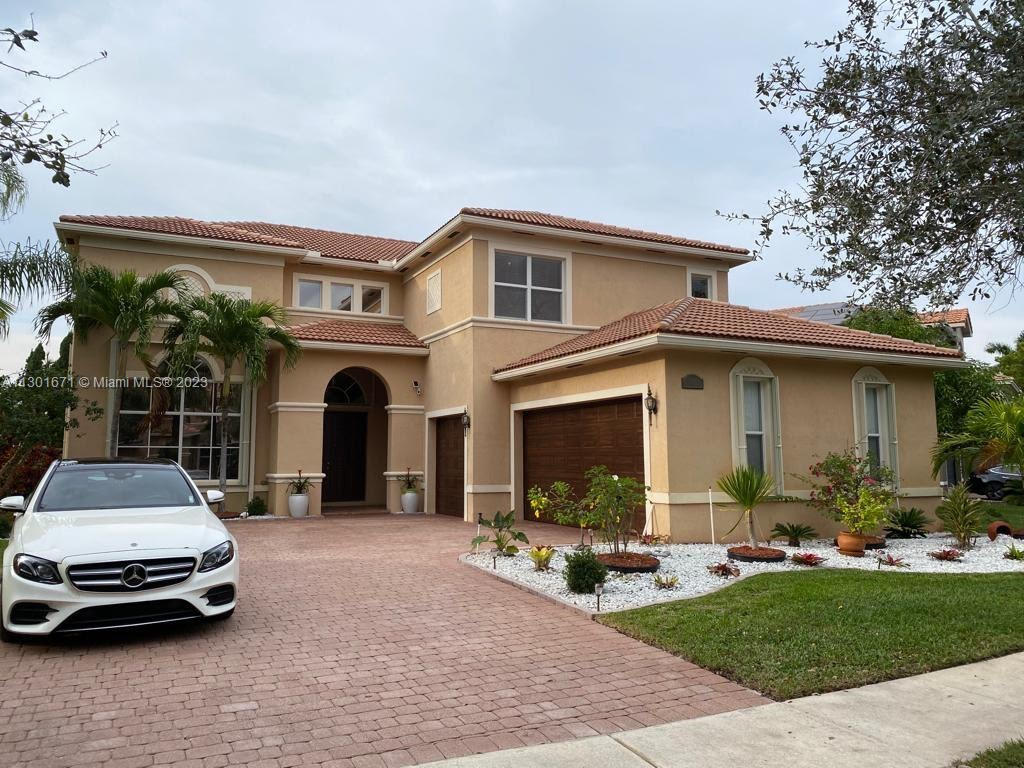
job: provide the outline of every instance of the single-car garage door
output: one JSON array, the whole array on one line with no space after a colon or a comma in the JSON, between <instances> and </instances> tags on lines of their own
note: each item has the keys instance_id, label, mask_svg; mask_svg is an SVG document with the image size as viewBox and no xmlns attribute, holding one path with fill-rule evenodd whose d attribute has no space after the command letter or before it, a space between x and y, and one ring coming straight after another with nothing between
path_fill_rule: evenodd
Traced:
<instances>
[{"instance_id":1,"label":"single-car garage door","mask_svg":"<svg viewBox=\"0 0 1024 768\"><path fill-rule=\"evenodd\" d=\"M524 497L522 501L527 519L534 519L525 495L529 488L539 486L546 490L554 482L560 480L570 483L580 498L586 493L585 472L594 465L606 465L611 473L633 477L644 482L643 413L641 400L638 396L620 399L597 401L523 412L523 451ZM634 517L634 528L640 532L644 526L644 512L641 508ZM555 522L549 518L541 516L542 521Z\"/></svg>"},{"instance_id":2,"label":"single-car garage door","mask_svg":"<svg viewBox=\"0 0 1024 768\"><path fill-rule=\"evenodd\" d=\"M463 518L464 496L464 429L461 422L461 415L436 419L435 427L435 513Z\"/></svg>"}]
</instances>

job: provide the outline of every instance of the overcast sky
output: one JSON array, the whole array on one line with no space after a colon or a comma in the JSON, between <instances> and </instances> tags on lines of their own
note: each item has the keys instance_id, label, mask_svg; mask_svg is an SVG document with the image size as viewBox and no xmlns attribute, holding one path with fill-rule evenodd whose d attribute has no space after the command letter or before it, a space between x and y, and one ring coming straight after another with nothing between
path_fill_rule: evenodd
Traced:
<instances>
[{"instance_id":1,"label":"overcast sky","mask_svg":"<svg viewBox=\"0 0 1024 768\"><path fill-rule=\"evenodd\" d=\"M22 28L33 12L40 40L23 59L35 69L58 72L106 50L109 58L54 84L0 73L4 99L42 97L47 105L68 111L58 127L70 136L87 137L117 121L120 137L96 158L105 166L93 177L77 175L69 189L51 185L43 172L30 173L30 200L21 215L1 225L1 239L53 238L52 222L62 213L176 215L210 219L252 219L419 240L465 205L532 209L750 247L755 231L715 216L715 209L757 211L776 188L798 181L794 156L778 132L778 119L757 110L753 79L779 57L803 53L803 40L823 37L843 24L845 3L817 0L782 2L563 2L519 0L373 3L361 2L20 2L5 2L0 26ZM730 300L765 309L845 298L844 288L811 296L773 278L776 273L817 261L800 241L774 244L762 260L732 272ZM1022 303L1007 296L970 305L975 331L967 352L981 358L987 341L1013 339L1024 325ZM0 347L0 371L18 370L33 343L31 310L16 315L10 339Z\"/></svg>"}]
</instances>

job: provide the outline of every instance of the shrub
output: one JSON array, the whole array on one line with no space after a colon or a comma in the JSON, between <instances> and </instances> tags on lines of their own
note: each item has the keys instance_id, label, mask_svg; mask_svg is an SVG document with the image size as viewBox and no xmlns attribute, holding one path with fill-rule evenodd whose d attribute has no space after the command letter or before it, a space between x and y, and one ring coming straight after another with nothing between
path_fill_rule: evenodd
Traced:
<instances>
[{"instance_id":1,"label":"shrub","mask_svg":"<svg viewBox=\"0 0 1024 768\"><path fill-rule=\"evenodd\" d=\"M647 486L632 477L611 474L604 465L596 465L586 471L585 476L588 483L588 490L582 502L583 518L590 527L599 531L602 538L612 552L617 554L626 550L635 512L645 507Z\"/></svg>"},{"instance_id":2,"label":"shrub","mask_svg":"<svg viewBox=\"0 0 1024 768\"><path fill-rule=\"evenodd\" d=\"M888 491L878 486L865 485L860 487L856 500L852 503L845 498L838 498L836 502L841 513L840 519L850 532L858 534L864 534L879 527L886 519L891 495Z\"/></svg>"},{"instance_id":3,"label":"shrub","mask_svg":"<svg viewBox=\"0 0 1024 768\"><path fill-rule=\"evenodd\" d=\"M709 573L726 578L739 576L740 572L739 568L735 565L729 562L722 562L706 566Z\"/></svg>"},{"instance_id":4,"label":"shrub","mask_svg":"<svg viewBox=\"0 0 1024 768\"><path fill-rule=\"evenodd\" d=\"M983 501L971 498L966 485L962 483L953 488L949 495L939 506L936 512L945 529L956 541L960 549L966 550L972 547L977 536L986 530L986 520Z\"/></svg>"},{"instance_id":5,"label":"shrub","mask_svg":"<svg viewBox=\"0 0 1024 768\"><path fill-rule=\"evenodd\" d=\"M786 538L788 546L797 547L801 546L801 541L816 538L817 534L816 530L811 526L803 524L791 523L777 523L772 530L770 534L771 538Z\"/></svg>"},{"instance_id":6,"label":"shrub","mask_svg":"<svg viewBox=\"0 0 1024 768\"><path fill-rule=\"evenodd\" d=\"M959 549L953 548L946 548L930 552L927 554L934 559L942 561L958 561L962 559L963 554Z\"/></svg>"},{"instance_id":7,"label":"shrub","mask_svg":"<svg viewBox=\"0 0 1024 768\"><path fill-rule=\"evenodd\" d=\"M493 531L493 539L487 535L478 535L472 539L471 545L475 546L492 540L494 545L493 549L504 556L514 556L520 551L513 541L528 543L528 539L524 533L514 528L515 520L514 511L510 510L506 515L496 511L492 520L487 519L481 515L480 520L481 525Z\"/></svg>"},{"instance_id":8,"label":"shrub","mask_svg":"<svg viewBox=\"0 0 1024 768\"><path fill-rule=\"evenodd\" d=\"M839 500L844 500L849 504L856 503L861 488L865 486L876 487L885 492L890 499L895 498L891 488L893 481L893 473L888 467L874 465L868 457L858 457L851 448L842 453L830 452L821 461L809 467L810 477L796 476L812 486L809 504L833 520L840 521L842 517Z\"/></svg>"},{"instance_id":9,"label":"shrub","mask_svg":"<svg viewBox=\"0 0 1024 768\"><path fill-rule=\"evenodd\" d=\"M877 560L879 570L883 565L898 568L905 568L910 566L906 563L903 558L895 556L891 554L887 554L883 555L878 555Z\"/></svg>"},{"instance_id":10,"label":"shrub","mask_svg":"<svg viewBox=\"0 0 1024 768\"><path fill-rule=\"evenodd\" d=\"M608 572L607 568L598 560L593 550L588 548L574 553L567 554L565 558L566 564L563 571L568 589L573 593L582 594L592 594L596 584L604 582Z\"/></svg>"},{"instance_id":11,"label":"shrub","mask_svg":"<svg viewBox=\"0 0 1024 768\"><path fill-rule=\"evenodd\" d=\"M1024 561L1024 549L1020 548L1016 544L1011 542L1004 553L1003 558L1016 561Z\"/></svg>"},{"instance_id":12,"label":"shrub","mask_svg":"<svg viewBox=\"0 0 1024 768\"><path fill-rule=\"evenodd\" d=\"M268 508L266 503L262 497L255 496L247 502L245 509L245 516L249 517L258 516L264 516L268 514Z\"/></svg>"},{"instance_id":13,"label":"shrub","mask_svg":"<svg viewBox=\"0 0 1024 768\"><path fill-rule=\"evenodd\" d=\"M527 493L528 503L536 519L541 519L542 515L549 514L558 524L568 526L578 526L580 530L580 547L582 547L586 521L583 509L572 488L566 481L555 481L546 492L538 486L531 487Z\"/></svg>"},{"instance_id":14,"label":"shrub","mask_svg":"<svg viewBox=\"0 0 1024 768\"><path fill-rule=\"evenodd\" d=\"M668 575L654 574L653 579L655 587L659 589L674 589L678 584L678 577L673 575Z\"/></svg>"},{"instance_id":15,"label":"shrub","mask_svg":"<svg viewBox=\"0 0 1024 768\"><path fill-rule=\"evenodd\" d=\"M555 549L549 546L535 545L530 550L528 554L534 565L536 571L546 571L550 568L550 563L555 553Z\"/></svg>"},{"instance_id":16,"label":"shrub","mask_svg":"<svg viewBox=\"0 0 1024 768\"><path fill-rule=\"evenodd\" d=\"M13 526L14 518L14 513L10 511L0 512L0 538L9 538L10 533Z\"/></svg>"},{"instance_id":17,"label":"shrub","mask_svg":"<svg viewBox=\"0 0 1024 768\"><path fill-rule=\"evenodd\" d=\"M799 565L814 567L818 566L826 560L826 558L811 552L805 552L801 553L795 553L790 557L791 561Z\"/></svg>"},{"instance_id":18,"label":"shrub","mask_svg":"<svg viewBox=\"0 0 1024 768\"><path fill-rule=\"evenodd\" d=\"M894 539L903 539L924 538L927 533L927 526L931 521L922 510L912 507L905 509L894 507L888 512L888 524L884 529L887 538Z\"/></svg>"}]
</instances>

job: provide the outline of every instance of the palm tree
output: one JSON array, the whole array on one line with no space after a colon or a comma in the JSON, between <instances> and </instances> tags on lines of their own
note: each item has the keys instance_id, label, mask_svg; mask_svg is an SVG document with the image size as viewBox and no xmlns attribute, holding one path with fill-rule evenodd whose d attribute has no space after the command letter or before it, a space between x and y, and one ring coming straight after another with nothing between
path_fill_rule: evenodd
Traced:
<instances>
[{"instance_id":1,"label":"palm tree","mask_svg":"<svg viewBox=\"0 0 1024 768\"><path fill-rule=\"evenodd\" d=\"M272 342L283 348L285 365L290 368L296 364L301 353L299 343L282 324L286 320L284 310L274 302L232 298L215 292L209 296L192 297L182 302L175 313L177 318L167 330L165 341L170 351L169 359L172 376L185 375L200 353L215 359L221 364L222 375L220 401L220 442L219 487L222 493L226 490L228 434L226 427L230 406L231 373L237 364L253 384L264 382L267 374L267 348Z\"/></svg>"},{"instance_id":2,"label":"palm tree","mask_svg":"<svg viewBox=\"0 0 1024 768\"><path fill-rule=\"evenodd\" d=\"M69 284L73 270L73 259L66 251L51 244L14 243L7 252L0 254L0 339L7 338L10 318L17 309L16 303L23 299L41 297L48 291L62 291Z\"/></svg>"},{"instance_id":3,"label":"palm tree","mask_svg":"<svg viewBox=\"0 0 1024 768\"><path fill-rule=\"evenodd\" d=\"M121 381L127 376L128 352L132 350L150 373L154 370L149 349L158 321L174 312L175 302L166 297L168 291L174 290L180 297L187 296L188 284L182 276L166 271L143 277L131 270L115 273L101 265L90 265L75 272L71 277L68 287L61 298L41 310L37 318L37 327L42 335L48 336L56 322L63 317L70 320L75 338L86 341L89 333L100 328L109 329L116 348L116 380ZM109 420L108 455L113 456L116 450L122 388L115 382L112 409Z\"/></svg>"},{"instance_id":4,"label":"palm tree","mask_svg":"<svg viewBox=\"0 0 1024 768\"><path fill-rule=\"evenodd\" d=\"M750 466L740 466L718 480L718 487L743 509L743 514L740 520L746 519L749 546L753 549L758 548L754 520L754 511L757 506L775 496L775 479Z\"/></svg>"},{"instance_id":5,"label":"palm tree","mask_svg":"<svg viewBox=\"0 0 1024 768\"><path fill-rule=\"evenodd\" d=\"M1004 400L990 398L981 400L972 407L965 418L963 432L942 437L932 452L933 473L937 475L948 460L952 458L962 462L966 470L983 469L1000 464L1020 471L1024 464L1024 398Z\"/></svg>"}]
</instances>

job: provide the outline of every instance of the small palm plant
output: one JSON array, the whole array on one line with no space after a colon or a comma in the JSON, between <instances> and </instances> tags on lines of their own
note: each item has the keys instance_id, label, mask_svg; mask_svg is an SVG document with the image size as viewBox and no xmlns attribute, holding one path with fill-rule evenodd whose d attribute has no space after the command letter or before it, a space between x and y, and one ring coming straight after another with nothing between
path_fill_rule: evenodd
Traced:
<instances>
[{"instance_id":1,"label":"small palm plant","mask_svg":"<svg viewBox=\"0 0 1024 768\"><path fill-rule=\"evenodd\" d=\"M985 519L984 502L971 498L965 484L961 483L953 488L949 496L938 506L936 513L946 530L956 541L960 550L967 550L972 547L977 536L985 530Z\"/></svg>"},{"instance_id":2,"label":"small palm plant","mask_svg":"<svg viewBox=\"0 0 1024 768\"><path fill-rule=\"evenodd\" d=\"M90 332L102 328L109 330L116 349L116 379L123 382L127 375L128 353L133 352L150 374L156 373L148 350L159 321L174 311L176 305L165 297L171 289L181 296L186 295L188 287L182 276L166 271L143 277L131 270L115 273L103 266L90 265L73 274L65 291L57 300L40 311L37 322L40 333L48 336L56 322L63 317L70 320L75 337L85 341ZM108 453L112 456L116 451L122 394L121 386L115 386L113 403L109 419Z\"/></svg>"},{"instance_id":3,"label":"small palm plant","mask_svg":"<svg viewBox=\"0 0 1024 768\"><path fill-rule=\"evenodd\" d=\"M805 524L781 522L775 525L771 532L772 538L786 538L788 546L795 547L801 547L801 541L812 539L817 536L816 530L811 526Z\"/></svg>"},{"instance_id":4,"label":"small palm plant","mask_svg":"<svg viewBox=\"0 0 1024 768\"><path fill-rule=\"evenodd\" d=\"M718 480L718 487L725 493L744 511L733 529L745 520L747 528L748 544L751 549L758 549L755 527L755 510L758 505L764 503L775 495L775 482L773 478L750 466L741 466Z\"/></svg>"}]
</instances>

